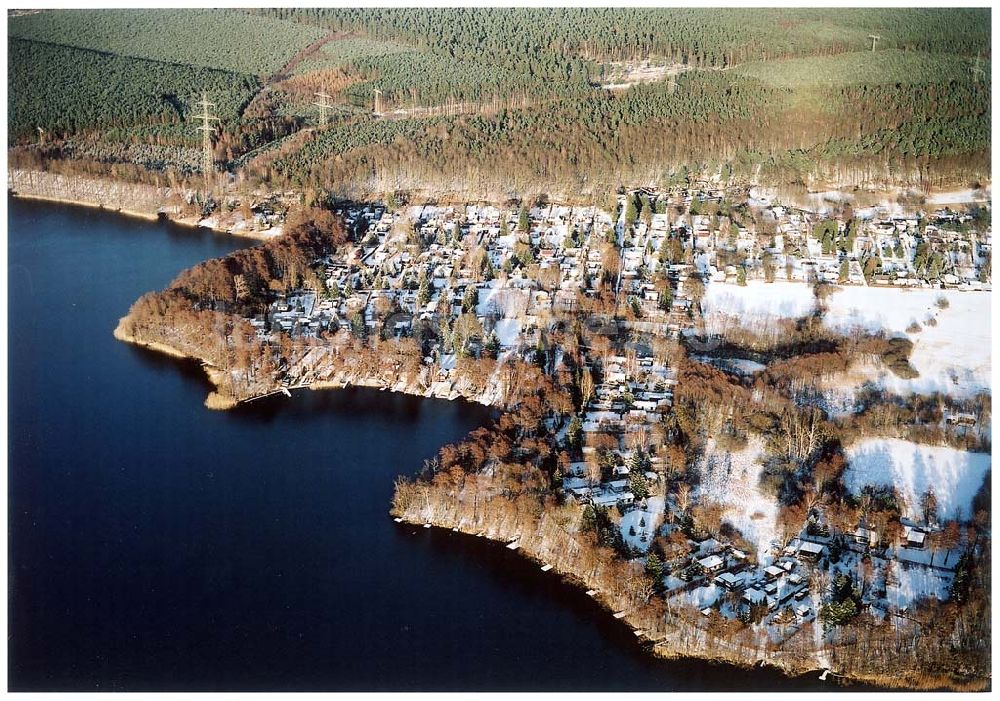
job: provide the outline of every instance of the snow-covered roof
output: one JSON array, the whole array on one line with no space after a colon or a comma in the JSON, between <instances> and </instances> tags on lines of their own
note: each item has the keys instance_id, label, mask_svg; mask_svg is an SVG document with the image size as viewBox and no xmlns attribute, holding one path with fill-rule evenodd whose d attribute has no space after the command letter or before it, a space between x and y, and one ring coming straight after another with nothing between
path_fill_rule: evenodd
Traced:
<instances>
[{"instance_id":1,"label":"snow-covered roof","mask_svg":"<svg viewBox=\"0 0 1000 701\"><path fill-rule=\"evenodd\" d=\"M722 558L717 555L712 555L698 561L697 563L706 569L712 569L716 567L721 566L724 562Z\"/></svg>"},{"instance_id":2,"label":"snow-covered roof","mask_svg":"<svg viewBox=\"0 0 1000 701\"><path fill-rule=\"evenodd\" d=\"M722 549L722 544L717 540L713 538L710 538L698 543L699 552L704 554L717 552L717 551Z\"/></svg>"},{"instance_id":3,"label":"snow-covered roof","mask_svg":"<svg viewBox=\"0 0 1000 701\"><path fill-rule=\"evenodd\" d=\"M799 552L805 552L809 554L814 554L818 555L822 550L824 546L822 544L809 541L803 541L799 547Z\"/></svg>"},{"instance_id":4,"label":"snow-covered roof","mask_svg":"<svg viewBox=\"0 0 1000 701\"><path fill-rule=\"evenodd\" d=\"M731 587L742 583L743 579L743 575L730 572L724 572L717 577L716 580Z\"/></svg>"}]
</instances>

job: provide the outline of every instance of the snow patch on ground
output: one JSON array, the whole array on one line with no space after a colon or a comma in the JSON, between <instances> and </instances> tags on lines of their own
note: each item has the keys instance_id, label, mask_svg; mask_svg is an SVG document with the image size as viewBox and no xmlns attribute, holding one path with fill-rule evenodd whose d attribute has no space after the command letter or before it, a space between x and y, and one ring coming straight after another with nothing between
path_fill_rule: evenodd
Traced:
<instances>
[{"instance_id":1,"label":"snow patch on ground","mask_svg":"<svg viewBox=\"0 0 1000 701\"><path fill-rule=\"evenodd\" d=\"M254 236L265 238L277 238L283 234L283 226L275 226L264 230L256 232Z\"/></svg>"},{"instance_id":2,"label":"snow patch on ground","mask_svg":"<svg viewBox=\"0 0 1000 701\"><path fill-rule=\"evenodd\" d=\"M944 446L930 446L897 439L872 438L859 442L847 450L849 465L843 476L845 487L853 494L859 494L862 488L867 484L895 486L905 501L904 515L915 520L921 520L920 497L932 486L937 499L939 519L950 519L971 516L972 501L982 484L991 464L991 455L984 453L975 453Z\"/></svg>"},{"instance_id":3,"label":"snow patch on ground","mask_svg":"<svg viewBox=\"0 0 1000 701\"><path fill-rule=\"evenodd\" d=\"M446 355L442 355L440 359L440 366L443 371L448 371L453 370L456 366L457 360L457 356L454 354L448 354Z\"/></svg>"},{"instance_id":4,"label":"snow patch on ground","mask_svg":"<svg viewBox=\"0 0 1000 701\"><path fill-rule=\"evenodd\" d=\"M723 592L720 586L713 584L699 587L682 595L683 599L690 605L700 609L713 605L720 597Z\"/></svg>"},{"instance_id":5,"label":"snow patch on ground","mask_svg":"<svg viewBox=\"0 0 1000 701\"><path fill-rule=\"evenodd\" d=\"M949 191L944 191L931 194L926 199L927 204L941 205L958 204L986 201L990 199L990 188L984 190L977 190L969 189Z\"/></svg>"},{"instance_id":6,"label":"snow patch on ground","mask_svg":"<svg viewBox=\"0 0 1000 701\"><path fill-rule=\"evenodd\" d=\"M516 345L518 341L521 329L521 321L514 319L501 319L495 323L494 330L501 345L506 348Z\"/></svg>"},{"instance_id":7,"label":"snow patch on ground","mask_svg":"<svg viewBox=\"0 0 1000 701\"><path fill-rule=\"evenodd\" d=\"M734 453L717 452L714 441L710 441L706 451L706 458L700 463L701 477L698 494L700 498L718 502L725 507L723 519L741 532L746 539L756 544L758 551L758 562L770 563L771 542L776 539L776 526L778 506L774 499L759 490L759 480L763 465L759 460L764 451L764 445L758 437L752 436L744 450Z\"/></svg>"},{"instance_id":8,"label":"snow patch on ground","mask_svg":"<svg viewBox=\"0 0 1000 701\"><path fill-rule=\"evenodd\" d=\"M516 318L527 310L529 303L530 290L507 286L500 286L494 279L489 285L480 288L477 309L477 315L481 317L495 314L498 318Z\"/></svg>"},{"instance_id":9,"label":"snow patch on ground","mask_svg":"<svg viewBox=\"0 0 1000 701\"><path fill-rule=\"evenodd\" d=\"M904 335L914 343L910 362L920 374L918 378L904 380L890 373L881 378L881 384L889 390L900 394L941 392L953 395L968 396L991 388L991 344L990 293L951 290L844 287L830 296L828 302L827 324L844 332L857 324L871 330L883 329L892 335ZM905 331L914 321L922 327L920 332L912 333ZM940 310L936 303L939 297L948 299L948 307ZM936 325L927 325L928 318L934 318Z\"/></svg>"},{"instance_id":10,"label":"snow patch on ground","mask_svg":"<svg viewBox=\"0 0 1000 701\"><path fill-rule=\"evenodd\" d=\"M725 371L748 376L765 370L768 366L752 360L739 358L715 358L707 356L693 356L694 359L704 363L708 363Z\"/></svg>"},{"instance_id":11,"label":"snow patch on ground","mask_svg":"<svg viewBox=\"0 0 1000 701\"><path fill-rule=\"evenodd\" d=\"M892 560L887 566L886 598L890 606L900 609L911 605L920 598L927 597L939 600L947 600L954 575L949 572L945 572L922 566L909 566Z\"/></svg>"}]
</instances>

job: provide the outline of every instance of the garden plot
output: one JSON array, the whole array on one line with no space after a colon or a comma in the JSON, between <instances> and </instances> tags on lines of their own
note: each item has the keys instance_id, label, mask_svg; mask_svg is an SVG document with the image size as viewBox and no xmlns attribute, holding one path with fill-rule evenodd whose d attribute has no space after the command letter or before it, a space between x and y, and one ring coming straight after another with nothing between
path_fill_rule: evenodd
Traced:
<instances>
[{"instance_id":1,"label":"garden plot","mask_svg":"<svg viewBox=\"0 0 1000 701\"><path fill-rule=\"evenodd\" d=\"M699 609L711 606L715 604L724 592L725 590L714 584L708 584L680 594L679 597L689 606Z\"/></svg>"},{"instance_id":2,"label":"garden plot","mask_svg":"<svg viewBox=\"0 0 1000 701\"><path fill-rule=\"evenodd\" d=\"M645 508L638 508L624 514L619 525L622 537L626 544L643 552L647 551L663 518L665 501L663 497L649 497L646 501Z\"/></svg>"},{"instance_id":3,"label":"garden plot","mask_svg":"<svg viewBox=\"0 0 1000 701\"><path fill-rule=\"evenodd\" d=\"M480 288L476 312L478 316L483 317L493 315L502 319L516 319L522 316L528 310L530 299L530 290L509 286L502 286L499 282L494 280L487 285Z\"/></svg>"},{"instance_id":4,"label":"garden plot","mask_svg":"<svg viewBox=\"0 0 1000 701\"><path fill-rule=\"evenodd\" d=\"M890 562L887 567L886 598L889 605L898 609L909 607L916 601L924 597L943 601L948 598L954 577L952 572L944 572L924 566L903 564L898 562Z\"/></svg>"}]
</instances>

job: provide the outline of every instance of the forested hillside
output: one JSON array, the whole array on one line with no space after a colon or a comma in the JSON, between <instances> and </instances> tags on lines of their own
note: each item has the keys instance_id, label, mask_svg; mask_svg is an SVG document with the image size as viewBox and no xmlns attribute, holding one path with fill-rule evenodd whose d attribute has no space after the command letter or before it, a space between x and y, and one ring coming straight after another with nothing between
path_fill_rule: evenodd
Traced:
<instances>
[{"instance_id":1,"label":"forested hillside","mask_svg":"<svg viewBox=\"0 0 1000 701\"><path fill-rule=\"evenodd\" d=\"M124 9L113 10L78 10L50 11L12 18L8 25L11 37L62 45L131 57L218 69L238 73L264 76L276 72L302 47L323 36L325 32L320 28L251 15L234 10L166 9Z\"/></svg>"},{"instance_id":2,"label":"forested hillside","mask_svg":"<svg viewBox=\"0 0 1000 701\"><path fill-rule=\"evenodd\" d=\"M142 142L152 139L162 143L195 143L199 138L192 125L181 128L204 91L215 104L215 112L228 126L238 122L247 103L261 88L262 78L278 71L301 49L326 33L322 29L231 10L54 10L9 18L8 63L8 136L13 141L33 138L40 127L53 137L98 129L130 127L131 139Z\"/></svg>"},{"instance_id":3,"label":"forested hillside","mask_svg":"<svg viewBox=\"0 0 1000 701\"><path fill-rule=\"evenodd\" d=\"M210 94L220 117L231 121L238 116L242 107L260 87L256 77L221 70L127 57L96 51L11 38L8 52L10 70L8 78L9 130L13 137L32 135L37 127L71 133L93 128L102 130L129 125L139 126L144 133L170 133L169 125L183 121L202 91Z\"/></svg>"},{"instance_id":4,"label":"forested hillside","mask_svg":"<svg viewBox=\"0 0 1000 701\"><path fill-rule=\"evenodd\" d=\"M870 47L869 34L883 34L881 48L950 52L969 55L988 50L990 42L988 14L978 10L892 9L611 8L551 9L508 8L418 9L365 8L359 9L286 8L258 11L267 15L343 31L357 31L382 39L399 38L415 45L454 56L503 62L540 75L581 74L587 61L640 59L656 55L704 67L723 67L754 60L860 51Z\"/></svg>"},{"instance_id":5,"label":"forested hillside","mask_svg":"<svg viewBox=\"0 0 1000 701\"><path fill-rule=\"evenodd\" d=\"M71 154L57 145L85 133L89 142L104 141L99 149L73 151L77 159L98 151L104 163L134 162L135 145L196 147L199 136L190 120L194 102L205 90L222 120L214 139L217 164L275 186L354 191L427 187L600 192L624 183L662 182L689 172L747 181L763 177L787 183L883 184L898 179L909 185L939 185L989 177L990 55L989 9L527 9L284 8L271 10L57 10L10 18L8 135L30 151L40 128L46 131L48 155ZM320 130L315 91L331 94L330 124ZM382 114L372 115L378 89Z\"/></svg>"}]
</instances>

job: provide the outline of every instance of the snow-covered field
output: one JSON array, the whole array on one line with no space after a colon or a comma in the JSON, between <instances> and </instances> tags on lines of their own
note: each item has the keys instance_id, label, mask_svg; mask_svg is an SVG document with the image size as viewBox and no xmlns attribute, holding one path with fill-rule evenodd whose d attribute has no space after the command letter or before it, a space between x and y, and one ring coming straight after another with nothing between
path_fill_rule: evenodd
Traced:
<instances>
[{"instance_id":1,"label":"snow-covered field","mask_svg":"<svg viewBox=\"0 0 1000 701\"><path fill-rule=\"evenodd\" d=\"M511 286L502 286L495 280L480 289L477 310L479 316L495 314L501 318L515 318L526 311L529 303L529 291Z\"/></svg>"},{"instance_id":2,"label":"snow-covered field","mask_svg":"<svg viewBox=\"0 0 1000 701\"><path fill-rule=\"evenodd\" d=\"M814 298L811 286L802 283L784 282L765 283L758 281L749 281L746 286L717 283L707 285L702 301L709 332L718 330L717 325L725 320L725 316L738 317L741 324L750 326L774 319L799 317L810 313L814 305Z\"/></svg>"},{"instance_id":3,"label":"snow-covered field","mask_svg":"<svg viewBox=\"0 0 1000 701\"><path fill-rule=\"evenodd\" d=\"M914 343L910 362L920 374L918 378L904 380L890 373L882 378L881 384L891 391L902 394L939 392L967 396L991 387L991 340L990 293L951 290L843 287L828 298L827 324L843 331L857 325L872 330L883 329L893 335L904 335ZM948 299L948 307L942 310L936 306L938 297ZM912 333L905 331L914 321L923 328L918 332ZM936 320L936 325L926 325L929 318Z\"/></svg>"},{"instance_id":4,"label":"snow-covered field","mask_svg":"<svg viewBox=\"0 0 1000 701\"><path fill-rule=\"evenodd\" d=\"M749 376L767 369L766 365L751 360L739 358L715 358L708 356L694 356L692 357L700 362L711 364L721 369L738 374Z\"/></svg>"},{"instance_id":5,"label":"snow-covered field","mask_svg":"<svg viewBox=\"0 0 1000 701\"><path fill-rule=\"evenodd\" d=\"M966 203L986 201L990 199L990 188L983 190L977 190L969 189L939 192L932 194L926 198L927 204L940 205L962 204Z\"/></svg>"},{"instance_id":6,"label":"snow-covered field","mask_svg":"<svg viewBox=\"0 0 1000 701\"><path fill-rule=\"evenodd\" d=\"M763 465L757 460L763 452L763 445L758 437L752 437L744 450L736 453L718 452L712 440L706 448L707 457L700 465L701 475L698 497L721 503L725 508L723 519L741 532L746 539L757 545L759 562L769 562L770 542L775 539L775 528L778 506L773 499L759 490L758 485Z\"/></svg>"},{"instance_id":7,"label":"snow-covered field","mask_svg":"<svg viewBox=\"0 0 1000 701\"><path fill-rule=\"evenodd\" d=\"M941 392L959 396L968 396L991 388L991 344L990 293L949 290L843 286L829 296L826 324L843 332L859 326L870 331L884 330L891 335L908 337L914 344L910 362L920 374L918 378L904 380L889 372L879 373L874 379L891 391L902 394ZM704 298L708 331L718 331L735 318L743 325L752 327L769 319L797 317L809 313L813 304L812 287L803 283L777 282L749 284L745 287L715 283L708 286ZM935 302L940 297L948 299L948 308L940 309ZM922 327L919 332L906 332L914 321ZM936 325L926 325L932 317Z\"/></svg>"},{"instance_id":8,"label":"snow-covered field","mask_svg":"<svg viewBox=\"0 0 1000 701\"><path fill-rule=\"evenodd\" d=\"M846 450L849 464L843 478L846 488L855 495L867 484L894 486L905 500L904 515L915 520L921 519L920 498L931 487L937 499L939 519L970 518L973 498L982 485L991 464L991 455L984 453L974 453L943 446L930 446L897 439L872 438L860 442Z\"/></svg>"},{"instance_id":9,"label":"snow-covered field","mask_svg":"<svg viewBox=\"0 0 1000 701\"><path fill-rule=\"evenodd\" d=\"M496 334L501 345L505 348L516 346L521 329L521 324L519 320L515 319L498 319L493 330Z\"/></svg>"},{"instance_id":10,"label":"snow-covered field","mask_svg":"<svg viewBox=\"0 0 1000 701\"><path fill-rule=\"evenodd\" d=\"M724 592L722 588L714 584L709 584L692 590L681 595L686 604L700 609L714 604Z\"/></svg>"}]
</instances>

